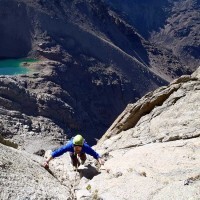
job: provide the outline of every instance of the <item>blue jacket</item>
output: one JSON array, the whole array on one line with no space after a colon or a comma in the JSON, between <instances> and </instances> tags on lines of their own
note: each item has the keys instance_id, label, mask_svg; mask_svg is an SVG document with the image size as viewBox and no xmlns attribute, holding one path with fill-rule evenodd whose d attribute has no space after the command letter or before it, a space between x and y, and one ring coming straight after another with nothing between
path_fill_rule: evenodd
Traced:
<instances>
[{"instance_id":1,"label":"blue jacket","mask_svg":"<svg viewBox=\"0 0 200 200\"><path fill-rule=\"evenodd\" d=\"M53 152L52 152L51 156L54 158L55 157L61 156L63 154L67 152L74 152L74 145L71 139L67 144L58 149ZM92 149L85 141L82 148L82 151L80 152L88 154L92 156L96 159L98 159L100 156L97 152Z\"/></svg>"}]
</instances>

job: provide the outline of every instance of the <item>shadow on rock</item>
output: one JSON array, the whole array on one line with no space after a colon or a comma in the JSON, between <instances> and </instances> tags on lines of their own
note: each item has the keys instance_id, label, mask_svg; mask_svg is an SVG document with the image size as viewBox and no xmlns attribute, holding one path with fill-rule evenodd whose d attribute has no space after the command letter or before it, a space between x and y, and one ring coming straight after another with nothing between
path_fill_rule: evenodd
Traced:
<instances>
[{"instance_id":1,"label":"shadow on rock","mask_svg":"<svg viewBox=\"0 0 200 200\"><path fill-rule=\"evenodd\" d=\"M89 164L90 165L88 165L83 168L79 168L78 171L80 174L81 179L83 177L84 177L91 180L93 177L101 173L94 167Z\"/></svg>"}]
</instances>

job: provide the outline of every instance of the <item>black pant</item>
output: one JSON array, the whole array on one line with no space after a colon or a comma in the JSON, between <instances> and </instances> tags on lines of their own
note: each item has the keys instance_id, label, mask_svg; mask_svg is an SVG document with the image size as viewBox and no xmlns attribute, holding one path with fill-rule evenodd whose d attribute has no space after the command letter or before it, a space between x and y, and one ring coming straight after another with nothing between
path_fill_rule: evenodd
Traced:
<instances>
[{"instance_id":1,"label":"black pant","mask_svg":"<svg viewBox=\"0 0 200 200\"><path fill-rule=\"evenodd\" d=\"M80 166L80 163L77 157L78 155L80 159L81 160L81 164L85 164L84 163L86 159L86 155L87 154L83 153L78 154L70 152L71 161L73 166L77 167Z\"/></svg>"}]
</instances>

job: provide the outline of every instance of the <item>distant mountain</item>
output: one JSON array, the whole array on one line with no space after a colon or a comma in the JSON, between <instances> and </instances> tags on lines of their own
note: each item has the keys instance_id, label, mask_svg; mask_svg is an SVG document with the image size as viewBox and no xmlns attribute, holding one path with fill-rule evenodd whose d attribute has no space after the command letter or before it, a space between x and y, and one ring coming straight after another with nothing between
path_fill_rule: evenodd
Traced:
<instances>
[{"instance_id":1,"label":"distant mountain","mask_svg":"<svg viewBox=\"0 0 200 200\"><path fill-rule=\"evenodd\" d=\"M123 2L119 0L105 0L108 4L123 16L138 32L140 34L150 42L154 44L162 49L166 49L170 51L177 59L181 63L182 67L189 71L194 71L200 64L200 35L199 31L200 27L200 1L190 0L174 0L176 1L168 0L154 0L150 1L144 0L131 0L133 1L125 0ZM180 73L177 71L178 75Z\"/></svg>"}]
</instances>

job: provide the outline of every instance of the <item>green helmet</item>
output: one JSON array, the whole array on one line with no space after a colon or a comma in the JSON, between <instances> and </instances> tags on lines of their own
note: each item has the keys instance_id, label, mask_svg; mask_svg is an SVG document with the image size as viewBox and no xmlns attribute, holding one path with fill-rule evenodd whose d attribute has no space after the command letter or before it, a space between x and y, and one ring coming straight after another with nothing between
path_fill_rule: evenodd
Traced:
<instances>
[{"instance_id":1,"label":"green helmet","mask_svg":"<svg viewBox=\"0 0 200 200\"><path fill-rule=\"evenodd\" d=\"M79 146L83 146L84 140L84 138L80 135L76 135L73 139L73 144Z\"/></svg>"}]
</instances>

